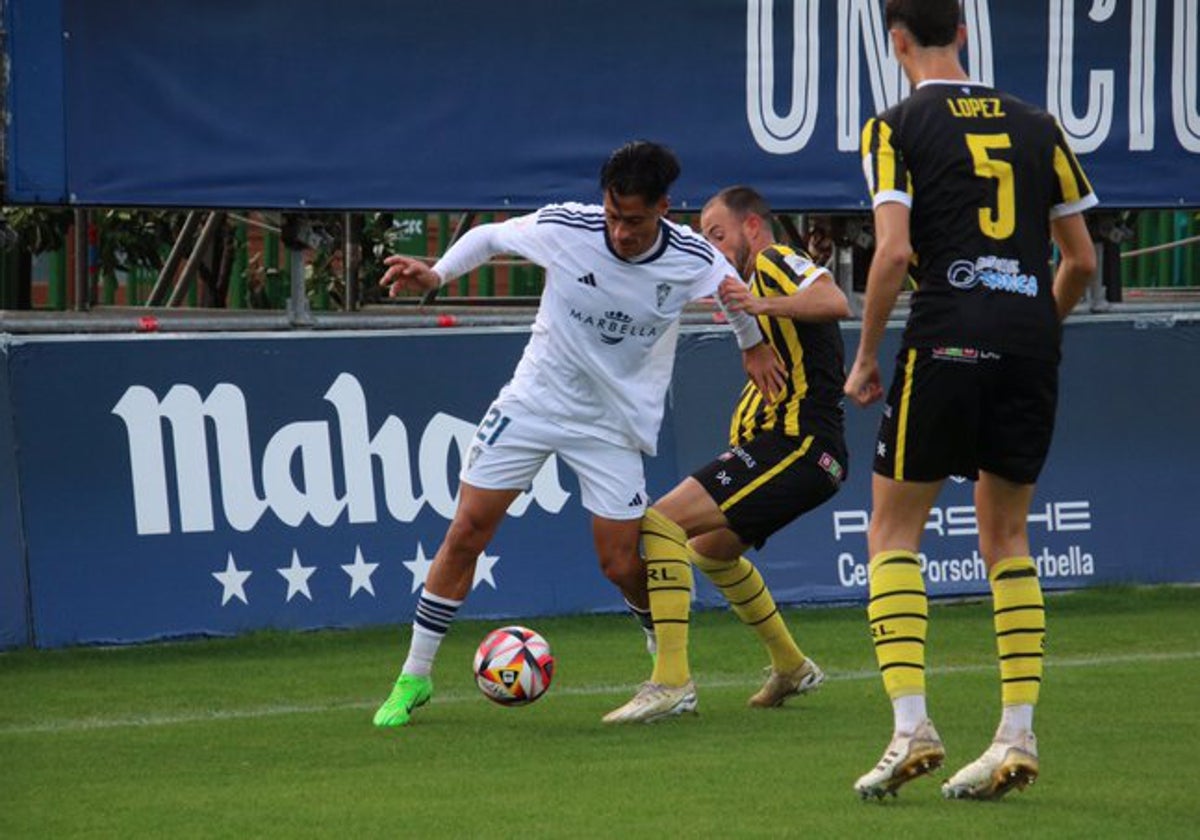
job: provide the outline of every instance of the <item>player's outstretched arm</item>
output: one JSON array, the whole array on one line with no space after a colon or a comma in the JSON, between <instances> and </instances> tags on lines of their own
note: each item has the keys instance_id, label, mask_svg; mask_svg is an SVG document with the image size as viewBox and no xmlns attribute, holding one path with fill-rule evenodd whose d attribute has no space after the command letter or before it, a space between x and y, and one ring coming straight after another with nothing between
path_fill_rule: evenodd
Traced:
<instances>
[{"instance_id":1,"label":"player's outstretched arm","mask_svg":"<svg viewBox=\"0 0 1200 840\"><path fill-rule=\"evenodd\" d=\"M850 311L846 297L827 272L821 271L811 282L789 295L762 297L756 295L744 284L730 278L722 282L719 293L726 308L732 311L744 311L751 315L793 319L809 322L827 322L849 317Z\"/></svg>"},{"instance_id":2,"label":"player's outstretched arm","mask_svg":"<svg viewBox=\"0 0 1200 840\"><path fill-rule=\"evenodd\" d=\"M1059 321L1064 320L1080 300L1097 268L1095 251L1082 214L1076 213L1051 220L1051 234L1062 255L1053 283L1053 290Z\"/></svg>"},{"instance_id":3,"label":"player's outstretched arm","mask_svg":"<svg viewBox=\"0 0 1200 840\"><path fill-rule=\"evenodd\" d=\"M402 291L425 292L444 284L454 278L470 272L506 249L500 232L505 224L513 224L519 220L510 220L509 223L489 223L472 228L456 241L431 268L415 258L396 255L386 258L385 263L388 267L380 281L380 285L389 288L392 297Z\"/></svg>"}]
</instances>

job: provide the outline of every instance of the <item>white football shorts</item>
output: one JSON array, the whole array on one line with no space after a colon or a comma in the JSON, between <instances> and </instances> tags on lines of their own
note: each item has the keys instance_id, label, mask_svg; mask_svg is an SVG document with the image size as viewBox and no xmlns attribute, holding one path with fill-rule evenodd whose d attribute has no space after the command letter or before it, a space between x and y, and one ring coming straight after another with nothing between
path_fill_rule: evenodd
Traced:
<instances>
[{"instance_id":1,"label":"white football shorts","mask_svg":"<svg viewBox=\"0 0 1200 840\"><path fill-rule=\"evenodd\" d=\"M594 515L615 520L627 520L643 517L646 507L644 464L640 451L567 429L544 418L516 399L502 393L487 411L477 430L460 475L461 480L481 489L529 489L534 478L551 455L556 455L572 469L579 480L582 506Z\"/></svg>"}]
</instances>

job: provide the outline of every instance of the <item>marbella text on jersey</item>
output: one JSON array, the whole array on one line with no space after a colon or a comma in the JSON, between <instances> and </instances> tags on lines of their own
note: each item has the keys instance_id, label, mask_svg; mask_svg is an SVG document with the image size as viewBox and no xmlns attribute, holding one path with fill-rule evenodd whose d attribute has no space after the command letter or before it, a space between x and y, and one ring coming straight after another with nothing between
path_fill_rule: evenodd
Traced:
<instances>
[{"instance_id":1,"label":"marbella text on jersey","mask_svg":"<svg viewBox=\"0 0 1200 840\"><path fill-rule=\"evenodd\" d=\"M1047 4L1046 109L1058 119L1075 153L1094 152L1111 137L1115 120L1128 119L1127 144L1130 151L1149 151L1155 149L1156 84L1169 89L1170 118L1178 144L1188 153L1200 154L1200 83L1197 79L1200 50L1200 3L1195 0L1133 0L1129 3L1050 0ZM802 151L813 137L822 105L820 78L822 64L835 74L836 146L840 152L856 152L865 117L893 106L909 94L909 85L892 53L879 0L838 0L836 4L818 0L793 0L792 13L779 19L792 22L792 32L776 31L775 0L747 0L746 114L755 143L767 153L783 155ZM1005 56L1006 50L993 36L993 10L1005 12L1000 3L987 0L963 0L963 13L968 32L967 68L970 78L989 86L995 85L994 55ZM1119 70L1077 57L1076 6L1087 7L1089 24L1128 32L1128 79L1118 79ZM836 45L822 44L818 13L833 14L836 5ZM1170 45L1166 53L1155 50L1159 15L1169 16ZM862 102L864 66L873 101ZM776 78L792 80L790 89L776 91ZM776 46L793 44L790 57ZM822 57L822 53L836 53L836 61ZM785 70L777 74L777 61Z\"/></svg>"},{"instance_id":2,"label":"marbella text on jersey","mask_svg":"<svg viewBox=\"0 0 1200 840\"><path fill-rule=\"evenodd\" d=\"M275 430L260 453L254 451L245 396L237 385L219 382L206 397L188 384L174 384L161 399L143 385L129 386L111 411L126 424L137 534L172 534L171 498L173 490L178 506L178 527L183 534L216 531L213 499L219 497L225 522L236 531L251 531L269 509L287 526L298 527L309 517L319 526L331 527L345 514L352 525L378 522L376 468L382 477L383 500L388 514L396 521L413 522L426 506L448 520L453 517L458 483L450 481L450 465L463 462L478 425L441 412L432 416L419 438L416 465L412 462L409 431L399 418L389 415L372 435L363 386L352 374L341 372L322 397L333 406L336 423L323 419L295 420ZM508 512L521 517L532 501L551 514L561 510L571 495L559 485L557 459L552 456ZM169 472L165 429L170 429L173 474ZM215 483L213 458L210 443L215 445Z\"/></svg>"},{"instance_id":3,"label":"marbella text on jersey","mask_svg":"<svg viewBox=\"0 0 1200 840\"><path fill-rule=\"evenodd\" d=\"M586 326L594 326L599 333L602 342L609 345L618 343L628 336L653 338L659 333L655 325L642 325L634 323L632 317L618 310L608 311L599 316L583 312L573 307L570 310L570 318Z\"/></svg>"}]
</instances>

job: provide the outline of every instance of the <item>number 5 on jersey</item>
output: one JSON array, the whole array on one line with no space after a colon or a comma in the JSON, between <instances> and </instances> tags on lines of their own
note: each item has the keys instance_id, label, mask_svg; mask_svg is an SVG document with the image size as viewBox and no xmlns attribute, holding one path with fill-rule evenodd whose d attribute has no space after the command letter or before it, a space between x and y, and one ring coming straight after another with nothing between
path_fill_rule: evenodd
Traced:
<instances>
[{"instance_id":1,"label":"number 5 on jersey","mask_svg":"<svg viewBox=\"0 0 1200 840\"><path fill-rule=\"evenodd\" d=\"M975 173L982 178L997 180L997 197L996 208L982 207L978 210L980 230L988 237L995 240L1007 239L1014 233L1016 219L1013 165L1007 161L992 157L988 152L998 149L1008 149L1012 147L1011 137L1006 133L996 134L966 134L965 139L973 159Z\"/></svg>"}]
</instances>

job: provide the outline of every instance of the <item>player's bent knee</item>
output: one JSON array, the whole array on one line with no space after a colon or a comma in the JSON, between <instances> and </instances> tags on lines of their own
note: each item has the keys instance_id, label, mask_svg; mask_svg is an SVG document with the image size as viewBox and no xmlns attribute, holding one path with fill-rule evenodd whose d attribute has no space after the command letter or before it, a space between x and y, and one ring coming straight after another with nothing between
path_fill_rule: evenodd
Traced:
<instances>
[{"instance_id":1,"label":"player's bent knee","mask_svg":"<svg viewBox=\"0 0 1200 840\"><path fill-rule=\"evenodd\" d=\"M607 579L623 591L636 591L645 586L645 566L636 552L627 552L617 556L612 555L600 557L601 570Z\"/></svg>"},{"instance_id":2,"label":"player's bent knee","mask_svg":"<svg viewBox=\"0 0 1200 840\"><path fill-rule=\"evenodd\" d=\"M474 557L484 550L494 534L498 523L490 521L485 518L460 513L455 518L447 532L446 541L454 552L462 551Z\"/></svg>"},{"instance_id":3,"label":"player's bent knee","mask_svg":"<svg viewBox=\"0 0 1200 840\"><path fill-rule=\"evenodd\" d=\"M629 562L617 563L606 563L602 560L601 569L606 578L623 589L635 586L645 575L644 567L640 563L636 566Z\"/></svg>"}]
</instances>

